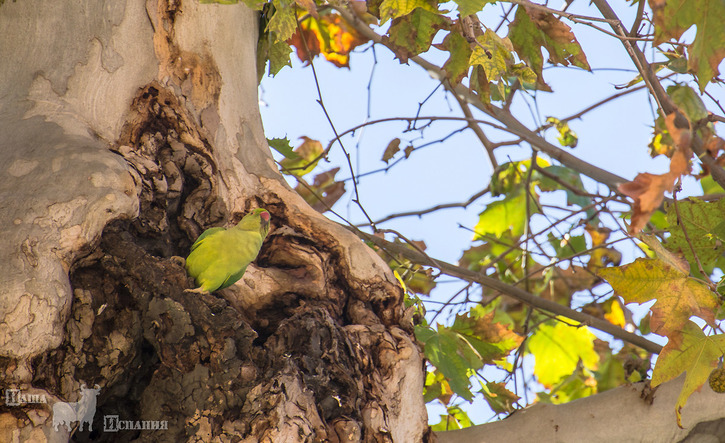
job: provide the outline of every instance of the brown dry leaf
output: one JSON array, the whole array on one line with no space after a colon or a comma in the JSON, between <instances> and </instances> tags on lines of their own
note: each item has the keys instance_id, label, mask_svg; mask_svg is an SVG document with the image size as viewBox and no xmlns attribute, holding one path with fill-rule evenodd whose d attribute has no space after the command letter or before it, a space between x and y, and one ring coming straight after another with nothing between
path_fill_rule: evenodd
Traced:
<instances>
[{"instance_id":1,"label":"brown dry leaf","mask_svg":"<svg viewBox=\"0 0 725 443\"><path fill-rule=\"evenodd\" d=\"M395 138L390 141L383 154L381 160L388 163L400 149L399 146L401 141L399 138Z\"/></svg>"},{"instance_id":2,"label":"brown dry leaf","mask_svg":"<svg viewBox=\"0 0 725 443\"><path fill-rule=\"evenodd\" d=\"M644 173L638 174L633 181L619 185L617 190L635 200L629 232L633 235L641 231L649 220L653 212L661 205L664 198L664 192L673 192L675 181L682 175L690 172L689 158L692 154L688 146L675 151L670 162L670 172L659 175ZM682 135L679 139L683 142L686 137ZM679 137L673 134L673 138Z\"/></svg>"},{"instance_id":3,"label":"brown dry leaf","mask_svg":"<svg viewBox=\"0 0 725 443\"><path fill-rule=\"evenodd\" d=\"M506 325L498 322L494 322L494 311L476 319L473 329L476 336L485 342L490 343L498 343L503 341L510 340L517 346L523 341L523 337L517 334Z\"/></svg>"},{"instance_id":4,"label":"brown dry leaf","mask_svg":"<svg viewBox=\"0 0 725 443\"><path fill-rule=\"evenodd\" d=\"M665 125L672 139L674 140L677 147L682 150L689 149L692 139L692 135L689 122L685 116L678 112L671 112L665 119Z\"/></svg>"},{"instance_id":5,"label":"brown dry leaf","mask_svg":"<svg viewBox=\"0 0 725 443\"><path fill-rule=\"evenodd\" d=\"M630 234L635 234L641 231L649 220L652 214L661 204L664 198L664 191L672 192L674 185L674 180L670 173L660 175L656 175L648 173L641 173L637 175L633 181L619 185L618 190L631 198L635 201L629 230Z\"/></svg>"},{"instance_id":6,"label":"brown dry leaf","mask_svg":"<svg viewBox=\"0 0 725 443\"><path fill-rule=\"evenodd\" d=\"M721 138L716 136L712 136L706 141L705 146L706 151L714 158L716 158L720 150L725 150L725 141Z\"/></svg>"}]
</instances>

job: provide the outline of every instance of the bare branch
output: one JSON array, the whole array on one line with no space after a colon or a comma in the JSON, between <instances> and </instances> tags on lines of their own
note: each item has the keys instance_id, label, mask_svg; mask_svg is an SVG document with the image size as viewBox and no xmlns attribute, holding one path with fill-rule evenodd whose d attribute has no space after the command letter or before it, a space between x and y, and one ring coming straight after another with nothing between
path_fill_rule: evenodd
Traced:
<instances>
[{"instance_id":1,"label":"bare branch","mask_svg":"<svg viewBox=\"0 0 725 443\"><path fill-rule=\"evenodd\" d=\"M528 292L495 279L443 261L434 259L441 267L437 267L442 273L491 288L538 309L557 315L561 315L585 325L590 326L624 341L633 344L657 355L662 350L661 346L643 337L629 332L607 321L572 309L549 300L538 297ZM402 245L393 243L379 237L371 235L351 226L345 227L363 239L402 256L413 262L426 266L430 266L430 257Z\"/></svg>"},{"instance_id":2,"label":"bare branch","mask_svg":"<svg viewBox=\"0 0 725 443\"><path fill-rule=\"evenodd\" d=\"M545 153L559 162L615 190L618 184L628 182L628 180L588 163L550 143L540 136L526 127L508 112L492 104L485 104L471 91L463 85L452 87L448 89L459 96L478 109L501 123L505 126L505 130L515 135L528 143L535 149ZM385 43L380 35L374 32L371 28L355 15L346 9L338 8L339 12L347 22L351 24L360 34L374 42L387 47L394 52L396 51ZM418 56L408 58L423 68L431 75L442 81L446 78L446 72L437 66Z\"/></svg>"},{"instance_id":3,"label":"bare branch","mask_svg":"<svg viewBox=\"0 0 725 443\"><path fill-rule=\"evenodd\" d=\"M389 215L375 222L377 224L381 224L390 220L397 218L412 216L420 216L440 210L452 208L466 208L475 201L490 191L488 186L486 188L473 195L469 199L464 202L441 204L419 211L411 211L398 213Z\"/></svg>"}]
</instances>

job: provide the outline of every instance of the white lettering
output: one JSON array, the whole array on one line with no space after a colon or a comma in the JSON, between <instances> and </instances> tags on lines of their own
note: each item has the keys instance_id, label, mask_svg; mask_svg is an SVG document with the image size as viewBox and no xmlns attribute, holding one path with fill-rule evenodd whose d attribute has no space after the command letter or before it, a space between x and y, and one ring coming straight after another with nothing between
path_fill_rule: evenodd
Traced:
<instances>
[{"instance_id":1,"label":"white lettering","mask_svg":"<svg viewBox=\"0 0 725 443\"><path fill-rule=\"evenodd\" d=\"M43 394L24 394L22 390L16 389L5 389L5 404L8 406L19 406L27 404L48 404L47 397Z\"/></svg>"}]
</instances>

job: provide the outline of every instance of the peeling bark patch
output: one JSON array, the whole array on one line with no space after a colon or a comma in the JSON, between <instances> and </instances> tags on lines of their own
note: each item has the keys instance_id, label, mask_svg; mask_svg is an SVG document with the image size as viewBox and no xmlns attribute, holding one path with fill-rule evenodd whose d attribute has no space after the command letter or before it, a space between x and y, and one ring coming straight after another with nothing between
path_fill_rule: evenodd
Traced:
<instances>
[{"instance_id":1,"label":"peeling bark patch","mask_svg":"<svg viewBox=\"0 0 725 443\"><path fill-rule=\"evenodd\" d=\"M179 49L176 43L175 34L175 18L181 7L179 1L167 0L157 0L157 13L154 37L154 46L159 62L159 79L167 78L174 84L179 86L183 95L188 98L199 113L217 103L221 91L222 81L218 68L212 57L206 53L201 55Z\"/></svg>"},{"instance_id":2,"label":"peeling bark patch","mask_svg":"<svg viewBox=\"0 0 725 443\"><path fill-rule=\"evenodd\" d=\"M31 160L31 161L20 159L16 159L18 160L13 161L7 169L8 174L14 177L20 177L28 174L34 170L40 163L36 160Z\"/></svg>"}]
</instances>

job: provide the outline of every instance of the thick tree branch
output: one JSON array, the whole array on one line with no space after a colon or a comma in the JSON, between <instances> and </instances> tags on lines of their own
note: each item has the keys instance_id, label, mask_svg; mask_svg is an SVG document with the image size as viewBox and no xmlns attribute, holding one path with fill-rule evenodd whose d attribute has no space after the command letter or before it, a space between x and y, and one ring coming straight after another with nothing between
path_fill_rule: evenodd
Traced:
<instances>
[{"instance_id":1,"label":"thick tree branch","mask_svg":"<svg viewBox=\"0 0 725 443\"><path fill-rule=\"evenodd\" d=\"M647 383L642 382L609 390L599 394L558 405L540 403L513 414L504 420L475 426L459 430L436 433L439 443L471 443L509 441L520 441L545 443L580 442L682 442L702 442L719 441L722 417L725 406L725 396L714 392L706 386L691 396L682 411L684 428L679 428L675 416L675 406L683 385L684 376L674 380L661 384L654 393Z\"/></svg>"},{"instance_id":2,"label":"thick tree branch","mask_svg":"<svg viewBox=\"0 0 725 443\"><path fill-rule=\"evenodd\" d=\"M399 254L407 259L424 266L430 266L432 261L437 262L437 267L442 273L471 282L477 283L496 290L531 306L557 315L561 315L585 325L590 326L624 341L640 347L652 353L658 354L661 350L661 346L645 338L629 332L602 319L580 312L546 299L541 298L519 288L509 285L498 280L437 259L433 260L425 254L361 231L354 227L345 227L352 231L361 238L389 251Z\"/></svg>"},{"instance_id":3,"label":"thick tree branch","mask_svg":"<svg viewBox=\"0 0 725 443\"><path fill-rule=\"evenodd\" d=\"M460 97L481 111L504 125L507 131L515 135L528 143L535 149L546 154L564 165L573 169L613 189L622 183L628 182L628 180L584 161L564 150L550 143L529 129L509 113L503 109L492 104L484 104L473 92L463 85L452 87L445 82L447 72L419 56L409 57L409 59L423 68L432 76L445 83L448 90ZM339 12L347 22L351 24L360 34L374 42L382 45L395 52L383 39L366 24L354 14L345 8L338 8Z\"/></svg>"},{"instance_id":4,"label":"thick tree branch","mask_svg":"<svg viewBox=\"0 0 725 443\"><path fill-rule=\"evenodd\" d=\"M671 100L642 52L636 44L625 39L621 39L622 43L642 76L652 95L655 99L661 112L663 117L673 112L680 113L680 112ZM700 160L707 165L714 180L720 185L725 187L725 171L705 149L703 141L697 134L693 132L691 147ZM606 0L593 0L593 2L602 14L608 21L616 34L622 36L626 36L627 32L616 14L609 5Z\"/></svg>"}]
</instances>

